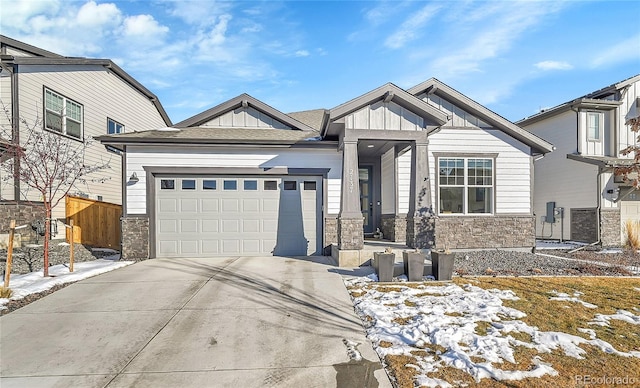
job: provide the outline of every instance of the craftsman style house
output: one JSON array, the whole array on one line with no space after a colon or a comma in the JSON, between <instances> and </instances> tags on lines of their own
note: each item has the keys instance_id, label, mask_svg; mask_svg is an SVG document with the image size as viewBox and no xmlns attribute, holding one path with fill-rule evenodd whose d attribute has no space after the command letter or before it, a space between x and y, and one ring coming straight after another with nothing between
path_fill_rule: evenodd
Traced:
<instances>
[{"instance_id":1,"label":"craftsman style house","mask_svg":"<svg viewBox=\"0 0 640 388\"><path fill-rule=\"evenodd\" d=\"M386 240L406 242L410 247L462 248L530 248L535 245L532 188L534 159L551 151L552 146L434 78L407 90L388 83L333 108L285 114L245 93L175 125L142 132L100 136L102 143L125 152L123 251L124 258L217 256L302 255L332 254L341 265L357 265L369 259L361 254L365 238L380 230Z\"/></svg>"},{"instance_id":2,"label":"craftsman style house","mask_svg":"<svg viewBox=\"0 0 640 388\"><path fill-rule=\"evenodd\" d=\"M156 96L109 59L66 57L0 35L0 99L1 103L0 123L5 141L19 143L25 136L26 124L42 123L42 128L70 139L80 141L101 135L141 131L171 125L170 120ZM77 186L71 194L117 204L122 204L121 157L119 152L110 151L100 144L96 143L89 148L85 157L88 164L109 162L110 168L102 171L89 183ZM12 176L0 176L0 218L5 220L7 206L24 200L41 201L38 195ZM65 217L64 200L53 212L53 218Z\"/></svg>"},{"instance_id":3,"label":"craftsman style house","mask_svg":"<svg viewBox=\"0 0 640 388\"><path fill-rule=\"evenodd\" d=\"M630 129L629 120L640 116L640 74L536 114L516 123L522 128L553 143L556 151L535 163L534 213L538 215L537 235L543 238L568 239L592 243L599 242L606 246L618 246L626 241L624 226L627 220L640 220L640 195L630 185L614 174L615 168L632 162L633 155L622 156L621 151L630 145L636 144L636 135Z\"/></svg>"}]
</instances>

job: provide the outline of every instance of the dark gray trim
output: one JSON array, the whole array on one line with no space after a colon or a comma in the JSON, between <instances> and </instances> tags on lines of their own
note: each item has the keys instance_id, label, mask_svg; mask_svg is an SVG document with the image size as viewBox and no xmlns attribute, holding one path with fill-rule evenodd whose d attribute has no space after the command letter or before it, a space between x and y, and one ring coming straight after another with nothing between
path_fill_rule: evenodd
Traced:
<instances>
[{"instance_id":1,"label":"dark gray trim","mask_svg":"<svg viewBox=\"0 0 640 388\"><path fill-rule=\"evenodd\" d=\"M146 174L146 209L149 216L149 258L156 258L156 211L155 207L156 191L155 189L156 185L154 174L145 168Z\"/></svg>"},{"instance_id":2,"label":"dark gray trim","mask_svg":"<svg viewBox=\"0 0 640 388\"><path fill-rule=\"evenodd\" d=\"M629 166L634 163L634 159L623 159L621 158L607 157L587 156L575 154L567 154L567 159L585 163L597 166L603 169L608 169L623 166Z\"/></svg>"},{"instance_id":3,"label":"dark gray trim","mask_svg":"<svg viewBox=\"0 0 640 388\"><path fill-rule=\"evenodd\" d=\"M348 129L344 131L344 136L341 140L341 142L346 141L371 140L405 141L414 141L427 142L427 133L424 131L408 131L386 130L374 130L352 129Z\"/></svg>"},{"instance_id":4,"label":"dark gray trim","mask_svg":"<svg viewBox=\"0 0 640 388\"><path fill-rule=\"evenodd\" d=\"M127 173L127 164L126 159L127 161L126 148L121 155L121 194L122 212L123 216L127 214L127 184L128 180Z\"/></svg>"},{"instance_id":5,"label":"dark gray trim","mask_svg":"<svg viewBox=\"0 0 640 388\"><path fill-rule=\"evenodd\" d=\"M12 118L12 137L11 142L16 145L20 145L20 131L21 123L20 116L19 83L19 69L17 65L13 65L12 67L11 78ZM16 158L14 164L14 170L13 172L14 176L13 180L14 184L14 200L21 200L21 183L19 178L20 174L20 158Z\"/></svg>"},{"instance_id":6,"label":"dark gray trim","mask_svg":"<svg viewBox=\"0 0 640 388\"><path fill-rule=\"evenodd\" d=\"M471 158L475 157L482 158L490 158L497 159L500 153L467 153L447 152L433 152L432 154L434 158L445 157L458 157Z\"/></svg>"},{"instance_id":7,"label":"dark gray trim","mask_svg":"<svg viewBox=\"0 0 640 388\"><path fill-rule=\"evenodd\" d=\"M174 127L178 128L195 127L209 121L215 117L246 104L265 114L270 116L282 123L294 129L318 132L311 127L247 94L245 93L198 114L175 124Z\"/></svg>"},{"instance_id":8,"label":"dark gray trim","mask_svg":"<svg viewBox=\"0 0 640 388\"><path fill-rule=\"evenodd\" d=\"M102 143L118 149L123 145L168 146L166 145L174 146L179 145L198 146L249 147L253 146L268 147L295 148L336 148L338 143L335 141L313 141L297 140L293 141L271 140L267 140L253 141L245 139L185 139L163 138L144 138L118 137L116 134L111 136L99 136L94 138Z\"/></svg>"},{"instance_id":9,"label":"dark gray trim","mask_svg":"<svg viewBox=\"0 0 640 388\"><path fill-rule=\"evenodd\" d=\"M49 51L45 50L11 38L4 35L0 35L0 43L4 46L10 46L19 50L31 53L32 54L44 57L58 58L62 58L62 56ZM4 50L3 54L7 52Z\"/></svg>"},{"instance_id":10,"label":"dark gray trim","mask_svg":"<svg viewBox=\"0 0 640 388\"><path fill-rule=\"evenodd\" d=\"M534 115L525 118L516 122L517 125L523 126L527 126L567 111L569 110L584 109L613 110L623 103L619 101L604 100L587 98L579 98L574 100L573 100L543 111Z\"/></svg>"},{"instance_id":11,"label":"dark gray trim","mask_svg":"<svg viewBox=\"0 0 640 388\"><path fill-rule=\"evenodd\" d=\"M535 186L535 172L534 157L530 155L530 214L534 216L534 206Z\"/></svg>"}]
</instances>

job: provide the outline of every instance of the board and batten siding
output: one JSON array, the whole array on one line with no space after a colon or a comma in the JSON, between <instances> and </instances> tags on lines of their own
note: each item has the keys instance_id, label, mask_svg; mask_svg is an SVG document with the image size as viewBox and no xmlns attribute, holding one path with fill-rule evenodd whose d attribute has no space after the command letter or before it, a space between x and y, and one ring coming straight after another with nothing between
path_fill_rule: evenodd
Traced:
<instances>
[{"instance_id":1,"label":"board and batten siding","mask_svg":"<svg viewBox=\"0 0 640 388\"><path fill-rule=\"evenodd\" d=\"M127 214L131 215L140 214L147 214L146 181L146 173L143 167L197 167L230 168L273 168L277 167L300 168L329 168L327 179L327 206L324 214L338 214L340 209L342 155L334 150L322 149L262 149L256 148L237 150L206 148L178 147L165 148L161 147L147 147L129 146L127 154L127 177L136 172L140 182L127 186Z\"/></svg>"},{"instance_id":2,"label":"board and batten siding","mask_svg":"<svg viewBox=\"0 0 640 388\"><path fill-rule=\"evenodd\" d=\"M618 149L615 151L618 153L630 145L635 145L638 134L632 133L630 125L625 124L625 117L629 112L632 106L636 103L636 99L640 97L640 81L636 81L630 85L622 95L620 100L622 103L617 110L618 113L615 120L619 129L618 144L617 143ZM616 155L619 157L625 157L632 158L634 154L629 154L631 155L625 156Z\"/></svg>"},{"instance_id":3,"label":"board and batten siding","mask_svg":"<svg viewBox=\"0 0 640 388\"><path fill-rule=\"evenodd\" d=\"M534 163L535 178L534 183L534 212L536 216L536 232L538 236L543 237L557 239L561 237L561 228L559 222L553 227L553 233L550 233L550 225L546 224L543 236L541 217L546 215L546 202L555 202L557 207L564 207L565 213L563 228L565 234L562 239L570 239L570 208L595 208L597 204L597 167L592 165L568 159L567 154L576 154L578 145L577 120L575 111L567 111L560 114L524 127L528 131L554 145L556 149Z\"/></svg>"},{"instance_id":4,"label":"board and batten siding","mask_svg":"<svg viewBox=\"0 0 640 388\"><path fill-rule=\"evenodd\" d=\"M395 149L393 147L381 156L381 208L382 214L396 214L396 197L395 193L396 179Z\"/></svg>"},{"instance_id":5,"label":"board and batten siding","mask_svg":"<svg viewBox=\"0 0 640 388\"><path fill-rule=\"evenodd\" d=\"M397 200L398 214L407 214L409 209L410 190L411 170L411 149L397 157Z\"/></svg>"},{"instance_id":6,"label":"board and batten siding","mask_svg":"<svg viewBox=\"0 0 640 388\"><path fill-rule=\"evenodd\" d=\"M378 101L350 114L345 117L345 129L352 129L398 130L407 130L415 131L423 129L423 118L393 102Z\"/></svg>"},{"instance_id":7,"label":"board and batten siding","mask_svg":"<svg viewBox=\"0 0 640 388\"><path fill-rule=\"evenodd\" d=\"M52 65L25 66L21 65L19 76L19 92L21 116L29 122L42 117L43 109L44 87L75 101L83 105L83 129L85 138L107 134L107 117L125 125L125 132L150 130L165 127L165 123L155 106L148 98L112 72L101 66L85 65L60 67ZM121 156L107 151L103 145L95 142L87 150L85 157L88 164L109 163L110 168L93 174L90 179L95 181L77 185L70 193L82 192L89 195L92 200L101 195L103 201L122 204L121 173ZM64 202L55 211L55 217L64 217ZM100 179L106 179L106 182L96 182Z\"/></svg>"},{"instance_id":8,"label":"board and batten siding","mask_svg":"<svg viewBox=\"0 0 640 388\"><path fill-rule=\"evenodd\" d=\"M436 95L424 93L417 96L420 99L450 116L451 116L451 120L445 126L462 127L471 127L490 128L491 126L483 121L448 101Z\"/></svg>"},{"instance_id":9,"label":"board and batten siding","mask_svg":"<svg viewBox=\"0 0 640 388\"><path fill-rule=\"evenodd\" d=\"M262 128L285 129L291 129L291 128L268 115L262 113L249 106L247 107L239 107L224 114L216 117L200 126L203 127L223 127L227 128L231 127L250 128Z\"/></svg>"}]
</instances>

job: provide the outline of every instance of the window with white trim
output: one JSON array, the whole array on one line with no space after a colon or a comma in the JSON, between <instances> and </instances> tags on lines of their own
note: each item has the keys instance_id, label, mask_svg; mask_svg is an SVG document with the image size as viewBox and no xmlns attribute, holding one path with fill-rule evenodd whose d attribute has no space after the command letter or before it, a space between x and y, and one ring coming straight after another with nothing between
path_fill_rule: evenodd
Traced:
<instances>
[{"instance_id":1,"label":"window with white trim","mask_svg":"<svg viewBox=\"0 0 640 388\"><path fill-rule=\"evenodd\" d=\"M594 141L601 141L603 121L604 116L602 112L587 112L587 140Z\"/></svg>"},{"instance_id":2,"label":"window with white trim","mask_svg":"<svg viewBox=\"0 0 640 388\"><path fill-rule=\"evenodd\" d=\"M124 125L119 123L112 119L108 118L107 133L108 134L117 134L124 133L125 131L125 127Z\"/></svg>"},{"instance_id":3,"label":"window with white trim","mask_svg":"<svg viewBox=\"0 0 640 388\"><path fill-rule=\"evenodd\" d=\"M83 139L83 106L76 102L48 89L44 89L45 99L45 128L74 138Z\"/></svg>"},{"instance_id":4,"label":"window with white trim","mask_svg":"<svg viewBox=\"0 0 640 388\"><path fill-rule=\"evenodd\" d=\"M494 197L494 160L490 158L479 158L473 157L465 158L447 157L438 159L439 170L438 181L439 214L493 214Z\"/></svg>"}]
</instances>

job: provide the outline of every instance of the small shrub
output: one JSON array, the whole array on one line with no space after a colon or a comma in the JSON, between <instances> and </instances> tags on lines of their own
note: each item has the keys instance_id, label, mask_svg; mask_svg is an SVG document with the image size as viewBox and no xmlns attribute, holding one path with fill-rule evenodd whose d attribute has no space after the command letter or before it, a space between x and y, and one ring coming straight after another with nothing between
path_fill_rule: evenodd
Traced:
<instances>
[{"instance_id":1,"label":"small shrub","mask_svg":"<svg viewBox=\"0 0 640 388\"><path fill-rule=\"evenodd\" d=\"M630 220L626 220L625 224L625 228L627 240L626 246L630 249L636 251L640 249L640 221Z\"/></svg>"},{"instance_id":2,"label":"small shrub","mask_svg":"<svg viewBox=\"0 0 640 388\"><path fill-rule=\"evenodd\" d=\"M4 286L0 286L0 298L9 298L12 296L13 292L10 288L5 288Z\"/></svg>"}]
</instances>

